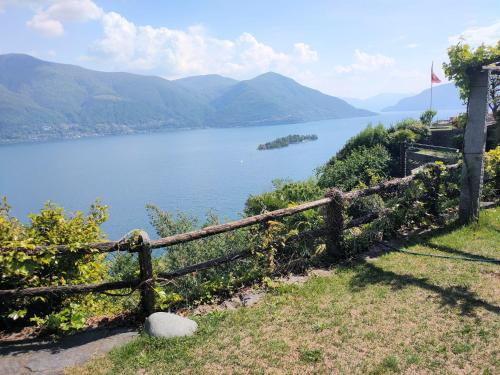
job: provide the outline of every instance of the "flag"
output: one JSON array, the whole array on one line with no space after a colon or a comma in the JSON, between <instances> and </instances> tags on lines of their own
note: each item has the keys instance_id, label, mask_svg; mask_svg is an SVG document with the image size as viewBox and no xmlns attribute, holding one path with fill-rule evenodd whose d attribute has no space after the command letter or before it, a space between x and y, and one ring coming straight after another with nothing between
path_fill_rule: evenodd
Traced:
<instances>
[{"instance_id":1,"label":"flag","mask_svg":"<svg viewBox=\"0 0 500 375\"><path fill-rule=\"evenodd\" d=\"M433 64L431 67L431 83L441 83L441 81L433 71Z\"/></svg>"}]
</instances>

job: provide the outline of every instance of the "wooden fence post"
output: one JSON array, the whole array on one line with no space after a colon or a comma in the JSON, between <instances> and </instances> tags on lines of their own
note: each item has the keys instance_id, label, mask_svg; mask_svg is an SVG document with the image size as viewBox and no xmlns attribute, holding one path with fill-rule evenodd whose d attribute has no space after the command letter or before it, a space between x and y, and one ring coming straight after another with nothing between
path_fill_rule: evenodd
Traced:
<instances>
[{"instance_id":1,"label":"wooden fence post","mask_svg":"<svg viewBox=\"0 0 500 375\"><path fill-rule=\"evenodd\" d=\"M325 206L325 225L327 230L326 239L326 251L329 256L336 260L344 259L346 255L343 243L343 237L344 221L343 214L345 205L343 192L334 188L327 192L326 197L332 198L332 200L329 204Z\"/></svg>"},{"instance_id":2,"label":"wooden fence post","mask_svg":"<svg viewBox=\"0 0 500 375\"><path fill-rule=\"evenodd\" d=\"M145 315L149 315L154 312L155 304L155 298L154 285L152 280L153 276L153 272L151 255L150 240L148 234L144 231L140 230L139 235L140 246L139 253L140 279L142 283L141 288L141 310Z\"/></svg>"},{"instance_id":3,"label":"wooden fence post","mask_svg":"<svg viewBox=\"0 0 500 375\"><path fill-rule=\"evenodd\" d=\"M487 103L489 72L485 70L476 70L470 73L470 80L471 84L464 140L464 162L462 170L462 176L459 209L459 219L462 225L478 219L479 215L480 198L483 181L484 156L486 137L486 125Z\"/></svg>"}]
</instances>

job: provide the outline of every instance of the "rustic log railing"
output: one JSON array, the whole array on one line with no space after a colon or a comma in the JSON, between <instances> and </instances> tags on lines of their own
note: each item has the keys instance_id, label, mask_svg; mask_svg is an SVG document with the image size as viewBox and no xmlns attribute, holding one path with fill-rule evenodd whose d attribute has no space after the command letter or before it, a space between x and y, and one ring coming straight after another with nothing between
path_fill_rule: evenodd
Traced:
<instances>
[{"instance_id":1,"label":"rustic log railing","mask_svg":"<svg viewBox=\"0 0 500 375\"><path fill-rule=\"evenodd\" d=\"M328 191L324 198L292 207L272 211L223 224L215 225L185 233L170 236L154 240L150 240L147 233L143 231L136 231L135 236L125 240L86 244L82 244L47 246L39 246L31 248L16 247L12 248L0 248L0 253L13 252L23 252L28 255L36 255L39 251L50 250L62 255L65 250L82 254L102 253L118 251L127 251L139 254L140 279L109 282L98 284L68 285L0 290L0 298L28 297L46 295L69 295L85 293L102 293L110 290L129 289L139 289L141 294L141 309L146 315L154 311L155 301L155 296L153 288L155 281L165 281L248 257L252 255L252 251L248 249L231 253L220 257L172 271L159 273L155 276L153 272L151 253L152 249L156 249L192 241L289 216L308 210L324 206L325 223L324 227L302 232L287 239L286 243L309 237L309 238L326 237L327 252L334 258L340 259L344 257L342 242L344 230L365 224L384 214L385 211L372 213L365 216L353 219L349 223L344 223L344 208L355 199L374 194L384 195L406 186L418 176L413 175L394 179L370 187L345 193L335 189ZM459 164L444 166L448 169L457 169Z\"/></svg>"}]
</instances>

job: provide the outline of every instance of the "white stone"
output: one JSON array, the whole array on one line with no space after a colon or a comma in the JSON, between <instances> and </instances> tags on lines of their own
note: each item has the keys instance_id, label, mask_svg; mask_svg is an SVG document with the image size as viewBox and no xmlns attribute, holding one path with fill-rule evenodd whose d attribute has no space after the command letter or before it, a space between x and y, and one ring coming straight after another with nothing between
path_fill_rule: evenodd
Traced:
<instances>
[{"instance_id":1,"label":"white stone","mask_svg":"<svg viewBox=\"0 0 500 375\"><path fill-rule=\"evenodd\" d=\"M157 312L152 314L146 319L144 329L147 334L156 337L162 337L166 338L188 336L192 335L197 330L197 323L194 321L171 313L161 312Z\"/></svg>"}]
</instances>

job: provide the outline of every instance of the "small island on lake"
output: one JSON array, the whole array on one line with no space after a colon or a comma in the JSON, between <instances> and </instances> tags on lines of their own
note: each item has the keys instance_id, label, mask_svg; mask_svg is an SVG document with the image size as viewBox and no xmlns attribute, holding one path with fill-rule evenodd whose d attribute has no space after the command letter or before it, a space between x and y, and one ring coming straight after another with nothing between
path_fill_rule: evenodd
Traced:
<instances>
[{"instance_id":1,"label":"small island on lake","mask_svg":"<svg viewBox=\"0 0 500 375\"><path fill-rule=\"evenodd\" d=\"M295 144L304 142L309 141L314 141L318 139L318 136L313 134L311 135L300 135L294 134L296 135L289 135L285 137L281 137L274 140L270 142L264 144L260 144L257 149L260 150L266 150L286 147L291 144Z\"/></svg>"}]
</instances>

